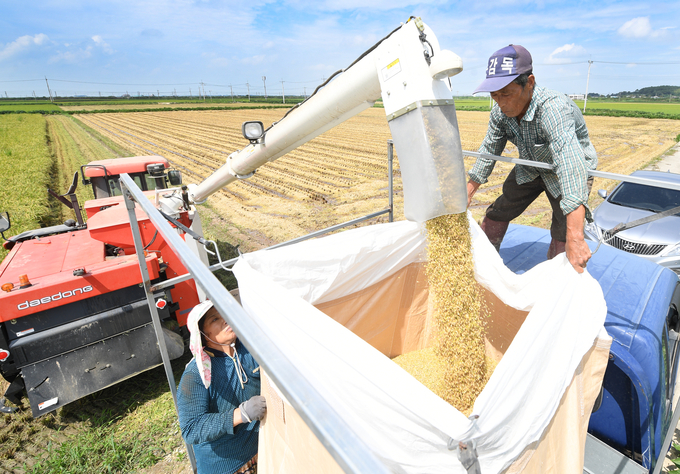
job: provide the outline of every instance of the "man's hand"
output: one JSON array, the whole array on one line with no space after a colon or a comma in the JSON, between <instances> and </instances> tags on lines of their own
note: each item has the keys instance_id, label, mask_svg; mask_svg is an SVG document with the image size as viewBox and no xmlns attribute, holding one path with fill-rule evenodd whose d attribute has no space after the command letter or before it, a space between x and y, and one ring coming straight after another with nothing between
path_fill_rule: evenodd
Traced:
<instances>
[{"instance_id":1,"label":"man's hand","mask_svg":"<svg viewBox=\"0 0 680 474\"><path fill-rule=\"evenodd\" d=\"M583 273L587 263L591 256L591 252L584 239L584 234L583 230L585 218L585 208L582 204L580 207L567 215L567 223L566 244L565 248L567 257L569 261L578 273Z\"/></svg>"},{"instance_id":2,"label":"man's hand","mask_svg":"<svg viewBox=\"0 0 680 474\"><path fill-rule=\"evenodd\" d=\"M481 183L478 183L470 179L467 184L467 195L468 199L467 206L469 208L472 198L479 187Z\"/></svg>"}]
</instances>

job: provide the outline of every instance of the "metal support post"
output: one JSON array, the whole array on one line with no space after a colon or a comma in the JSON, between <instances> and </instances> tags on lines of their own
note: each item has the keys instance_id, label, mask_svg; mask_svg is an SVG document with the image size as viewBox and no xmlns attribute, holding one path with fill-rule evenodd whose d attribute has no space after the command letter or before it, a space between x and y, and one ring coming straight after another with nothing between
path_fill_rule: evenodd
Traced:
<instances>
[{"instance_id":1,"label":"metal support post","mask_svg":"<svg viewBox=\"0 0 680 474\"><path fill-rule=\"evenodd\" d=\"M151 316L168 382L172 395L176 411L177 413L177 390L173 372L165 341L165 338L151 288L151 283L145 257L138 223L135 212L135 203L125 183L123 183L124 189L123 195L128 213L137 257L141 273L147 301ZM194 474L197 470L195 458L192 445L185 443Z\"/></svg>"},{"instance_id":2,"label":"metal support post","mask_svg":"<svg viewBox=\"0 0 680 474\"><path fill-rule=\"evenodd\" d=\"M587 79L586 90L584 100L583 113L587 112L586 111L586 108L588 97L589 80L590 74L590 70L593 63L593 61L589 59L588 63L589 63Z\"/></svg>"},{"instance_id":3,"label":"metal support post","mask_svg":"<svg viewBox=\"0 0 680 474\"><path fill-rule=\"evenodd\" d=\"M342 469L347 473L359 473L386 474L390 471L375 454L356 437L344 418L318 391L259 326L251 318L196 255L187 248L184 241L154 207L152 203L135 184L128 174L121 174L120 179L135 198L136 203L145 211L152 223L184 266L203 289L224 319L228 322L246 346L319 440Z\"/></svg>"},{"instance_id":4,"label":"metal support post","mask_svg":"<svg viewBox=\"0 0 680 474\"><path fill-rule=\"evenodd\" d=\"M392 139L387 139L388 153L388 174L389 212L389 222L393 222L394 213L393 194L393 155L394 145Z\"/></svg>"}]
</instances>

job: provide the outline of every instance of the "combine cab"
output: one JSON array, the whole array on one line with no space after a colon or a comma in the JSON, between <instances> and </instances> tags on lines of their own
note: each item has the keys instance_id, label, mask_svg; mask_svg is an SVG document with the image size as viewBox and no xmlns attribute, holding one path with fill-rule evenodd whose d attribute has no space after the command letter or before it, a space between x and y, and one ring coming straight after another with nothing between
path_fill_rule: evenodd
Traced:
<instances>
[{"instance_id":1,"label":"combine cab","mask_svg":"<svg viewBox=\"0 0 680 474\"><path fill-rule=\"evenodd\" d=\"M95 199L117 196L122 195L118 176L122 173L128 173L142 191L152 191L156 189L165 189L168 183L175 186L180 184L181 178L178 171L170 169L166 177L165 170L169 167L169 163L165 158L153 155L95 161L81 167L82 182L86 185L91 185Z\"/></svg>"},{"instance_id":2,"label":"combine cab","mask_svg":"<svg viewBox=\"0 0 680 474\"><path fill-rule=\"evenodd\" d=\"M181 182L178 172L165 173L169 163L162 157L146 156L93 162L81 168L83 183L92 185L95 199L84 203L88 223L84 223L75 193L77 173L69 191L61 196L51 193L76 212L77 222L70 220L63 225L28 231L7 239L3 246L11 251L0 266L0 308L0 372L11 384L4 397L18 404L22 391L26 391L34 417L41 415L162 363L142 282L127 211L119 183L120 173L128 173L150 198L154 198L157 190ZM199 301L194 281L186 281L154 294L161 319L164 323L165 341L172 359L181 356L184 348L178 327L185 324L188 311ZM145 247L146 265L153 281L158 282L187 272L146 217L139 214L139 225ZM172 216L188 228L193 222L187 206ZM0 225L4 233L9 227L9 216L5 213ZM8 412L13 410L3 404L0 409ZM180 192L168 189L167 194Z\"/></svg>"}]
</instances>

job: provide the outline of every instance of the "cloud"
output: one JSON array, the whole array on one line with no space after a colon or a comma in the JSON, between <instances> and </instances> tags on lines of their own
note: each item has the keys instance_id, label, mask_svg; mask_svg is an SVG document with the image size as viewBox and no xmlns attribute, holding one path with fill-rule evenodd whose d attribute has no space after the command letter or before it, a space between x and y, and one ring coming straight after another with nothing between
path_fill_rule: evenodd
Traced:
<instances>
[{"instance_id":1,"label":"cloud","mask_svg":"<svg viewBox=\"0 0 680 474\"><path fill-rule=\"evenodd\" d=\"M0 61L29 50L36 46L41 46L49 41L47 35L41 33L33 36L28 35L22 36L0 49Z\"/></svg>"},{"instance_id":2,"label":"cloud","mask_svg":"<svg viewBox=\"0 0 680 474\"><path fill-rule=\"evenodd\" d=\"M644 38L653 35L653 31L650 22L649 17L637 17L625 23L618 29L618 33L623 36L629 38Z\"/></svg>"},{"instance_id":3,"label":"cloud","mask_svg":"<svg viewBox=\"0 0 680 474\"><path fill-rule=\"evenodd\" d=\"M549 56L546 61L546 63L551 64L556 64L567 63L571 62L571 58L578 56L582 56L585 52L585 49L581 46L574 43L570 44L566 44L554 50Z\"/></svg>"},{"instance_id":4,"label":"cloud","mask_svg":"<svg viewBox=\"0 0 680 474\"><path fill-rule=\"evenodd\" d=\"M59 52L55 55L50 58L48 62L51 63L57 63L62 62L72 64L78 63L92 56L92 51L93 47L91 45L83 49L83 48L73 51Z\"/></svg>"},{"instance_id":5,"label":"cloud","mask_svg":"<svg viewBox=\"0 0 680 474\"><path fill-rule=\"evenodd\" d=\"M90 38L94 44L87 44L86 46L75 49L75 45L71 44L64 44L68 48L73 48L66 51L60 51L49 59L48 63L59 63L61 62L71 64L79 63L92 57L97 50L101 50L108 54L112 54L115 52L108 43L106 43L100 35L95 35Z\"/></svg>"},{"instance_id":6,"label":"cloud","mask_svg":"<svg viewBox=\"0 0 680 474\"><path fill-rule=\"evenodd\" d=\"M109 54L113 54L114 52L113 50L108 43L106 43L100 35L96 35L91 38L94 42L95 42L96 46L100 48L105 52Z\"/></svg>"},{"instance_id":7,"label":"cloud","mask_svg":"<svg viewBox=\"0 0 680 474\"><path fill-rule=\"evenodd\" d=\"M261 64L265 61L266 57L265 55L256 55L248 57L241 59L241 63L249 65L256 65Z\"/></svg>"}]
</instances>

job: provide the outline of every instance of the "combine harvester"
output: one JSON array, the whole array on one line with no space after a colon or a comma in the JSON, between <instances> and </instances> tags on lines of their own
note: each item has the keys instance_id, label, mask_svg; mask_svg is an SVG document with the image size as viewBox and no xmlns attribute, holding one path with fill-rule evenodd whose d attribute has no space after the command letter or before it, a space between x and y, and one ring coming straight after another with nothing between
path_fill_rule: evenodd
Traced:
<instances>
[{"instance_id":1,"label":"combine harvester","mask_svg":"<svg viewBox=\"0 0 680 474\"><path fill-rule=\"evenodd\" d=\"M263 389L270 409L261 431L259 472L445 473L545 472L658 473L678 416L672 413L677 368L678 278L672 272L614 249L600 249L587 268L600 284L587 274L577 276L564 257L543 263L549 240L547 231L513 226L498 256L471 221L477 278L493 307L487 352L501 361L468 419L391 362L388 357L427 346L432 340L427 285L423 270L425 239L421 224L434 217L465 212L467 201L463 157L449 78L462 71L462 62L454 53L441 49L433 32L416 17L395 30L266 131L261 122L245 122L242 131L251 144L230 156L224 166L200 185L165 190L167 162L155 156L90 164L82 173L93 183L96 199L85 204L89 221L26 233L10 239L11 252L0 267L2 313L0 317L0 371L12 383L6 397L15 400L25 387L35 417L163 362L172 392L176 394L167 347L176 347L170 324L183 325L188 310L207 295L267 372ZM208 267L196 205L236 179L247 179L260 165L274 160L369 107L381 96L401 165L407 222L376 225L242 256L233 269L239 281L240 306L210 272L234 262ZM78 212L74 184L61 200ZM5 213L0 230L7 231L9 220Z\"/></svg>"}]
</instances>

